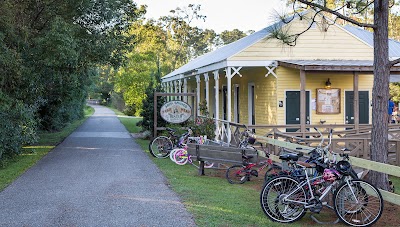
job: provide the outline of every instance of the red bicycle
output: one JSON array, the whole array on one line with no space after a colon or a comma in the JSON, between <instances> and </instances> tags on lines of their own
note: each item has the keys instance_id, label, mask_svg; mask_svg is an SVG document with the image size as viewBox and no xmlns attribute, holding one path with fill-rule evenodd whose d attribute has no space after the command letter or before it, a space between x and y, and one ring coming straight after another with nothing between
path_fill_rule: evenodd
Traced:
<instances>
[{"instance_id":1,"label":"red bicycle","mask_svg":"<svg viewBox=\"0 0 400 227\"><path fill-rule=\"evenodd\" d=\"M260 142L261 148L268 158L267 160L261 162L255 163L249 161L255 156L251 155L242 155L243 163L240 165L234 165L228 168L226 172L226 178L230 184L242 184L245 182L250 180L252 176L258 177L260 172L267 167L269 167L265 175L266 180L273 177L278 175L282 171L281 167L273 163L271 159L269 159L269 155L263 147ZM253 145L255 142L255 137L250 130L246 130L243 134L243 139L240 143L245 145L240 147L252 148L256 150L254 147L249 145L249 144Z\"/></svg>"}]
</instances>

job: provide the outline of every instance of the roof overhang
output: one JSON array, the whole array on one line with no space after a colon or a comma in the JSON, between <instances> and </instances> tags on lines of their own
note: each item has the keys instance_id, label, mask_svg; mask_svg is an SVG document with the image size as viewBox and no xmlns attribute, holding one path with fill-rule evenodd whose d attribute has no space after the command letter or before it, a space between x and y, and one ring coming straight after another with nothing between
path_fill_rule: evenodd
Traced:
<instances>
[{"instance_id":1,"label":"roof overhang","mask_svg":"<svg viewBox=\"0 0 400 227\"><path fill-rule=\"evenodd\" d=\"M172 81L186 77L191 77L196 75L200 75L205 73L209 73L218 70L223 69L227 67L264 67L276 64L276 61L271 60L253 61L250 60L246 61L238 61L225 60L218 62L205 66L195 69L179 74L167 77L165 77L161 78L162 82L167 82Z\"/></svg>"},{"instance_id":2,"label":"roof overhang","mask_svg":"<svg viewBox=\"0 0 400 227\"><path fill-rule=\"evenodd\" d=\"M372 73L374 70L373 65L373 61L363 60L280 60L277 65L307 71L328 71L349 72L367 72ZM391 74L400 74L400 64L391 67Z\"/></svg>"}]
</instances>

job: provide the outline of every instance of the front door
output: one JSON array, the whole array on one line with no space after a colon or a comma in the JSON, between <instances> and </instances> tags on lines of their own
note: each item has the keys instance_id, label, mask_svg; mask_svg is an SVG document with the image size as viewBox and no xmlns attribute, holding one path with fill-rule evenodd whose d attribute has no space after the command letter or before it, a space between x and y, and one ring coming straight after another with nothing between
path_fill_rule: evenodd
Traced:
<instances>
[{"instance_id":1,"label":"front door","mask_svg":"<svg viewBox=\"0 0 400 227\"><path fill-rule=\"evenodd\" d=\"M369 91L359 91L359 123L362 124L369 124ZM345 123L348 124L354 124L354 91L346 91L345 94L345 109L346 107L345 116Z\"/></svg>"},{"instance_id":2,"label":"front door","mask_svg":"<svg viewBox=\"0 0 400 227\"><path fill-rule=\"evenodd\" d=\"M286 94L286 124L300 124L300 91L287 91ZM306 123L309 124L310 122L310 117L309 119L310 114L309 101L310 96L310 92L306 90ZM287 132L294 132L298 130L299 129L287 129Z\"/></svg>"}]
</instances>

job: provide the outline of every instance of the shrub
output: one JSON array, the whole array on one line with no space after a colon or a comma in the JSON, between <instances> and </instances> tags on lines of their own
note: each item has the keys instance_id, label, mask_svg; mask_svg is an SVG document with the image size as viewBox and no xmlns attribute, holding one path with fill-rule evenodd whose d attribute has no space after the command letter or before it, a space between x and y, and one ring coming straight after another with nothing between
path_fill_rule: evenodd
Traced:
<instances>
[{"instance_id":1,"label":"shrub","mask_svg":"<svg viewBox=\"0 0 400 227\"><path fill-rule=\"evenodd\" d=\"M1 117L0 126L0 158L4 157L2 156L10 157L14 156L20 153L23 145L32 143L36 141L37 137L36 132L37 124L35 118L35 114L36 108L32 106L28 106L19 100L13 99L4 94L5 93L0 92L0 113Z\"/></svg>"}]
</instances>

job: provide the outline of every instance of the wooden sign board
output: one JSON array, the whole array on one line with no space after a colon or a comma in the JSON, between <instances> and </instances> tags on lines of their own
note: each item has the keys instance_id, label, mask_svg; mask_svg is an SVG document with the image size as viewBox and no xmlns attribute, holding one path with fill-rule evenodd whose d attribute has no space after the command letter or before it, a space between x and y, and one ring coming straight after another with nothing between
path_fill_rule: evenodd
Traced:
<instances>
[{"instance_id":1,"label":"wooden sign board","mask_svg":"<svg viewBox=\"0 0 400 227\"><path fill-rule=\"evenodd\" d=\"M340 93L340 89L336 88L327 89L319 88L317 91L316 110L317 114L339 114L341 111Z\"/></svg>"}]
</instances>

